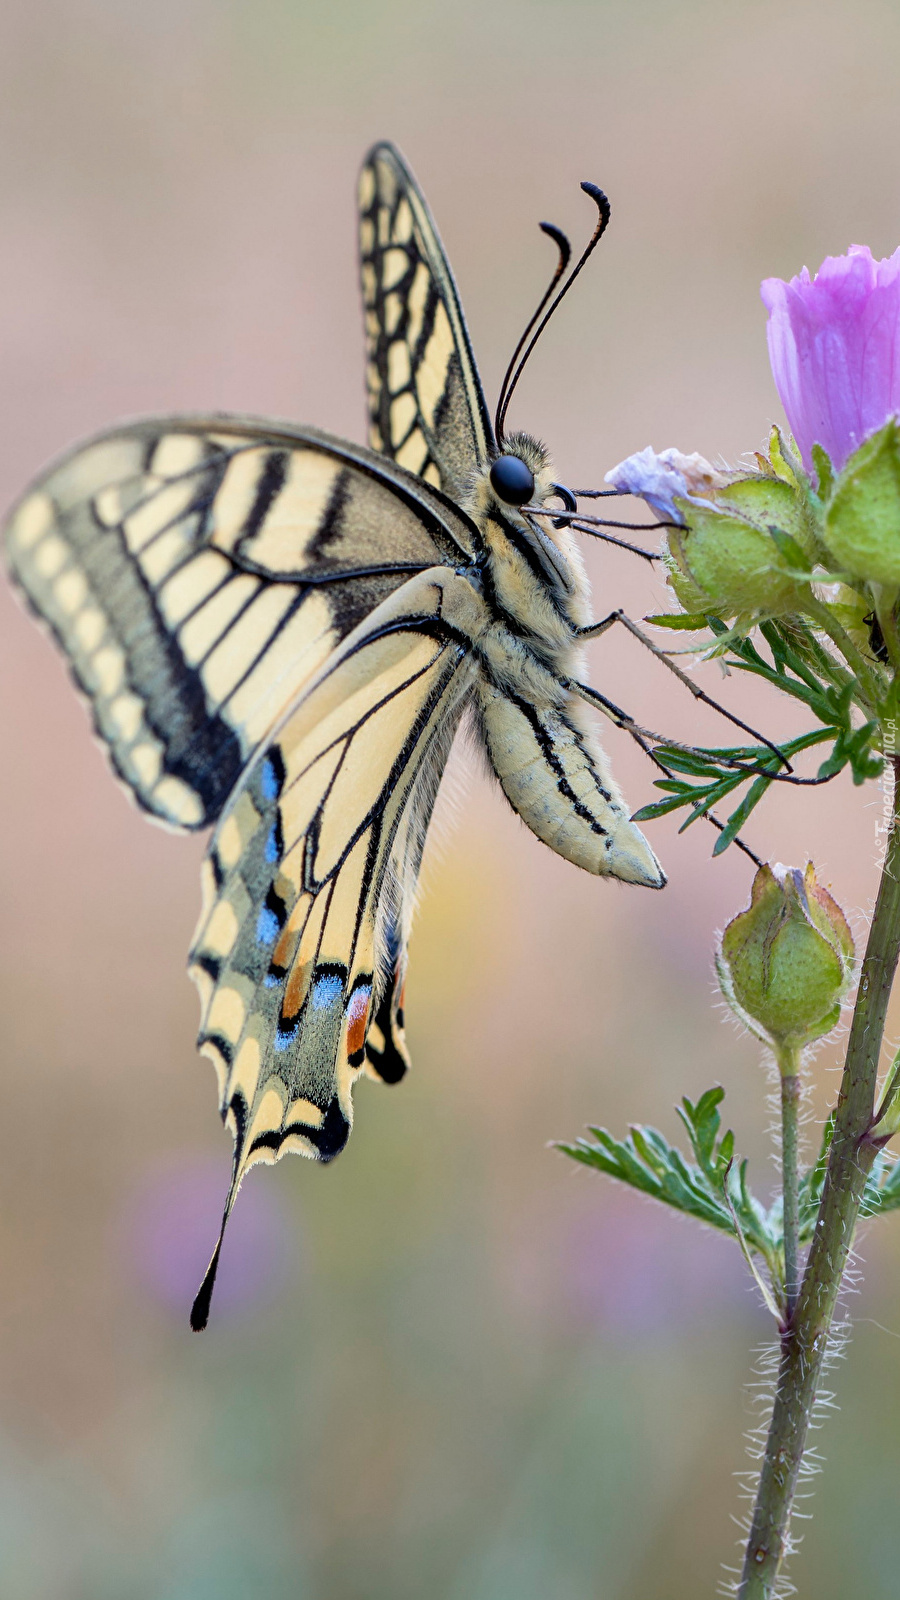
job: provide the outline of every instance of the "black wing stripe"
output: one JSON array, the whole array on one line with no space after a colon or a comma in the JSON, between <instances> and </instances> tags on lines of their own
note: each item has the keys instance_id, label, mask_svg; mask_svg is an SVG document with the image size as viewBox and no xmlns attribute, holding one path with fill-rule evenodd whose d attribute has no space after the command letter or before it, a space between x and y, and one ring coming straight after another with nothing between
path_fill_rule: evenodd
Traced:
<instances>
[{"instance_id":1,"label":"black wing stripe","mask_svg":"<svg viewBox=\"0 0 900 1600\"><path fill-rule=\"evenodd\" d=\"M14 509L5 532L10 566L32 609L45 619L62 645L118 773L143 807L175 827L200 828L218 816L246 761L329 651L413 573L443 561L457 564L474 547L472 526L444 498L373 454L311 430L225 417L148 420L93 440L53 466ZM267 552L279 560L276 570L266 564Z\"/></svg>"}]
</instances>

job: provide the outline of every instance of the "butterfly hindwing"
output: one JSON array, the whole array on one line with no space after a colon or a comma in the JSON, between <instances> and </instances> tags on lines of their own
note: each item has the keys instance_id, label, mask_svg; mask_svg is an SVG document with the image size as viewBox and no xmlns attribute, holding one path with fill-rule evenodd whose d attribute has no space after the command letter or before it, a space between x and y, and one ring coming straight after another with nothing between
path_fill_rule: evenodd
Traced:
<instances>
[{"instance_id":1,"label":"butterfly hindwing","mask_svg":"<svg viewBox=\"0 0 900 1600\"><path fill-rule=\"evenodd\" d=\"M464 495L476 465L490 456L492 430L456 286L431 215L416 182L396 148L386 142L373 147L362 168L359 192L361 270L368 357L369 437L372 446L458 499Z\"/></svg>"},{"instance_id":2,"label":"butterfly hindwing","mask_svg":"<svg viewBox=\"0 0 900 1600\"><path fill-rule=\"evenodd\" d=\"M471 677L466 641L441 622L441 589L424 573L391 596L350 636L305 691L246 773L216 830L206 865L205 901L192 952L192 969L202 1000L201 1048L216 1062L221 1109L235 1137L235 1163L226 1219L246 1168L294 1149L327 1162L344 1146L352 1120L351 1087L362 1071L395 1082L406 1066L401 1004L406 942L425 827ZM205 1319L210 1279L198 1302L195 1325Z\"/></svg>"},{"instance_id":3,"label":"butterfly hindwing","mask_svg":"<svg viewBox=\"0 0 900 1600\"><path fill-rule=\"evenodd\" d=\"M171 826L190 829L215 821L254 750L338 643L416 570L466 558L472 547L472 525L424 484L367 451L313 430L247 418L152 419L116 430L78 449L44 474L14 509L5 531L10 566L27 599L58 636L117 771L145 809Z\"/></svg>"}]
</instances>

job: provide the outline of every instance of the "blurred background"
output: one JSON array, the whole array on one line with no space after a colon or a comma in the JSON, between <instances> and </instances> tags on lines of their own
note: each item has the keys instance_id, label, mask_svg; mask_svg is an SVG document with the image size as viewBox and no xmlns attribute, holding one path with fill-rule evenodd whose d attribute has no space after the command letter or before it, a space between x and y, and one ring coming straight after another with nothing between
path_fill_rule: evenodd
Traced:
<instances>
[{"instance_id":1,"label":"blurred background","mask_svg":"<svg viewBox=\"0 0 900 1600\"><path fill-rule=\"evenodd\" d=\"M328 1170L295 1159L251 1172L233 1222L209 1333L188 1333L187 1309L213 1240L230 1161L209 1063L193 1054L197 1001L182 969L197 908L201 843L149 828L112 782L57 656L0 585L0 1121L0 1600L696 1600L734 1563L744 1431L754 1425L752 1369L770 1334L734 1247L566 1162L547 1141L648 1119L675 1135L674 1101L721 1081L727 1116L765 1194L774 1186L765 1080L754 1048L718 1011L710 974L714 930L747 901L751 871L735 850L711 862L711 830L663 820L648 830L671 879L661 897L595 881L550 854L512 817L464 748L456 751L429 854L407 995L414 1074L397 1090L360 1084L352 1144ZM374 0L2 0L0 12L0 498L6 504L47 459L76 438L132 413L221 408L291 417L362 439L364 411L353 204L359 158L377 136L396 139L424 184L457 274L489 398L552 262L535 224L547 216L583 239L594 218L578 182L591 177L610 192L614 226L532 362L509 419L550 441L562 480L585 486L647 442L732 460L761 444L778 408L768 369L759 282L864 241L880 256L900 244L900 12L885 0L679 0ZM805 1596L897 1596L900 1390L900 1223L864 1231L851 1358L833 1373L841 1407L818 1439L827 1463L793 1575ZM879 795L839 780L826 791L770 797L748 831L763 856L816 867L861 930L876 886ZM721 737L629 639L592 645L592 680L639 715L683 737ZM599 613L618 603L640 616L666 604L652 572L599 545L587 551ZM778 704L705 668L703 681L773 733L801 728ZM619 735L609 733L615 768L634 807L653 797L652 773ZM823 1050L812 1073L817 1114L835 1092L840 1043Z\"/></svg>"}]
</instances>

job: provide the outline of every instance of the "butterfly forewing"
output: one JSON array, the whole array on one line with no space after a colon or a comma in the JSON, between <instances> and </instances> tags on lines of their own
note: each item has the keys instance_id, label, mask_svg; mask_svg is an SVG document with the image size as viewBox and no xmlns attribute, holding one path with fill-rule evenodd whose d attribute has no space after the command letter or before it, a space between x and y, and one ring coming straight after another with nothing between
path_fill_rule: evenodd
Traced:
<instances>
[{"instance_id":1,"label":"butterfly forewing","mask_svg":"<svg viewBox=\"0 0 900 1600\"><path fill-rule=\"evenodd\" d=\"M359 188L361 271L368 355L369 437L372 446L458 499L466 493L474 468L490 456L492 431L454 279L428 207L409 169L391 144L379 144L370 152L362 169Z\"/></svg>"},{"instance_id":2,"label":"butterfly forewing","mask_svg":"<svg viewBox=\"0 0 900 1600\"><path fill-rule=\"evenodd\" d=\"M413 573L436 563L463 560L472 547L472 525L425 486L369 452L309 429L224 418L149 420L115 431L77 450L42 477L13 512L5 532L10 565L27 598L60 639L117 771L145 809L172 826L197 829L216 819L251 755L337 644Z\"/></svg>"}]
</instances>

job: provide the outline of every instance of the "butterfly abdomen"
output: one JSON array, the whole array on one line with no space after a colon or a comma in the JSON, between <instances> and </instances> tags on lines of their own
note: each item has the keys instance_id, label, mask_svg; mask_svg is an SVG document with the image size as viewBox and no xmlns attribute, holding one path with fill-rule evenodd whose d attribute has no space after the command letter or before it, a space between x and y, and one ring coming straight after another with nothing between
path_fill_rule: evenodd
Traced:
<instances>
[{"instance_id":1,"label":"butterfly abdomen","mask_svg":"<svg viewBox=\"0 0 900 1600\"><path fill-rule=\"evenodd\" d=\"M632 822L598 743L574 706L540 705L499 690L485 678L479 687L481 728L490 762L511 805L536 835L562 857L596 875L612 875L624 881L659 888L666 881L646 840Z\"/></svg>"}]
</instances>

